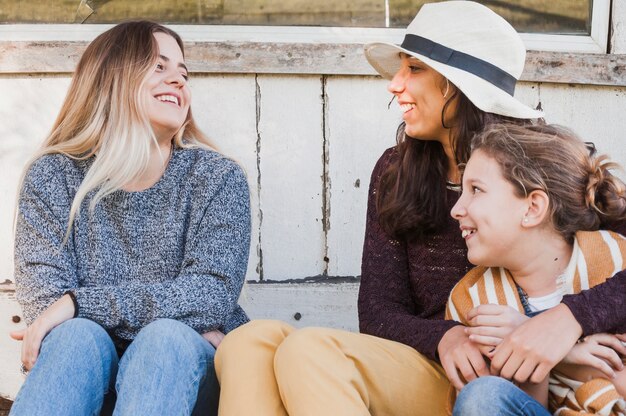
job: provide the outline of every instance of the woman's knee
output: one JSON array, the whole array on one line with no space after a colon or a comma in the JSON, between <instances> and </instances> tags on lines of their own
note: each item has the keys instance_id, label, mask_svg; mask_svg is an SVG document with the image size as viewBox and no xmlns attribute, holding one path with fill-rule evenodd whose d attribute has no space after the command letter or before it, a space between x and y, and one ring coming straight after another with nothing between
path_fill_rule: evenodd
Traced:
<instances>
[{"instance_id":1,"label":"woman's knee","mask_svg":"<svg viewBox=\"0 0 626 416\"><path fill-rule=\"evenodd\" d=\"M43 341L38 359L29 377L41 378L50 380L55 377L60 378L58 382L70 386L66 394L70 395L69 391L77 391L83 389L94 392L98 391L104 393L110 389L117 373L118 359L114 344L107 332L98 324L88 319L76 318L64 322L52 330Z\"/></svg>"},{"instance_id":2,"label":"woman's knee","mask_svg":"<svg viewBox=\"0 0 626 416\"><path fill-rule=\"evenodd\" d=\"M326 356L330 349L340 353L341 352L333 341L332 331L326 328L308 327L292 332L284 341L276 351L274 364L277 369L284 368L293 368L294 365L299 366L306 365L306 361L316 361L320 355ZM321 354L320 348L324 350L326 354Z\"/></svg>"},{"instance_id":3,"label":"woman's knee","mask_svg":"<svg viewBox=\"0 0 626 416\"><path fill-rule=\"evenodd\" d=\"M179 362L183 362L187 360L206 359L212 361L215 350L204 338L193 329L184 323L170 319L159 319L145 326L138 334L130 346L133 355L139 354L144 355L148 358L151 357L155 360L165 360L169 359Z\"/></svg>"},{"instance_id":4,"label":"woman's knee","mask_svg":"<svg viewBox=\"0 0 626 416\"><path fill-rule=\"evenodd\" d=\"M262 345L263 346L280 345L293 329L290 325L278 320L253 320L243 325L227 334L220 344L215 358L217 368L220 363L232 357L239 358Z\"/></svg>"},{"instance_id":5,"label":"woman's knee","mask_svg":"<svg viewBox=\"0 0 626 416\"><path fill-rule=\"evenodd\" d=\"M82 318L75 318L64 322L53 329L44 339L42 345L42 355L47 351L57 350L73 357L86 354L92 356L99 356L105 359L110 359L117 356L113 342L108 333L98 324L90 320Z\"/></svg>"}]
</instances>

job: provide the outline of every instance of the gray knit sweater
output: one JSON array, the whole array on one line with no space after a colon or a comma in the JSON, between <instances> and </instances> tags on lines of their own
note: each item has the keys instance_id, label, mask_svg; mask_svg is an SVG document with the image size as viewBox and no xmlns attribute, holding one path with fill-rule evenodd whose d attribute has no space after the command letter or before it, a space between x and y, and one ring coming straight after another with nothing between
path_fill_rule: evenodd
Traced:
<instances>
[{"instance_id":1,"label":"gray knit sweater","mask_svg":"<svg viewBox=\"0 0 626 416\"><path fill-rule=\"evenodd\" d=\"M69 290L74 291L78 305L78 316L95 321L120 340L132 340L141 328L159 318L175 319L188 325L200 333L215 329L227 332L246 322L249 318L237 303L246 272L250 237L249 193L245 176L237 164L215 152L202 149L174 149L163 177L151 188L138 192L117 191L101 200L91 213L88 206L96 191L88 194L74 223L68 243L62 244L73 198L92 161L76 161L59 154L42 156L29 168L20 194L15 246L16 295L29 324L47 307Z\"/></svg>"}]
</instances>

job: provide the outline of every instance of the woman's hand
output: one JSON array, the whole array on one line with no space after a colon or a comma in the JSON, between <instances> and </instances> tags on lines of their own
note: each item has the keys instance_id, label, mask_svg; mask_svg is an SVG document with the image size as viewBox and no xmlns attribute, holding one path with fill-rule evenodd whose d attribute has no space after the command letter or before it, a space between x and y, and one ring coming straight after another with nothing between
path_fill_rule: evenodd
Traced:
<instances>
[{"instance_id":1,"label":"woman's hand","mask_svg":"<svg viewBox=\"0 0 626 416\"><path fill-rule=\"evenodd\" d=\"M203 334L202 335L207 341L217 349L219 345L225 336L221 331L217 330L212 330L214 331L210 331Z\"/></svg>"},{"instance_id":2,"label":"woman's hand","mask_svg":"<svg viewBox=\"0 0 626 416\"><path fill-rule=\"evenodd\" d=\"M486 363L477 345L471 341L465 331L465 327L461 325L457 325L446 332L442 338L438 346L438 352L441 363L450 381L457 390L461 390L466 383L471 381L478 377L489 375L489 371Z\"/></svg>"},{"instance_id":3,"label":"woman's hand","mask_svg":"<svg viewBox=\"0 0 626 416\"><path fill-rule=\"evenodd\" d=\"M615 371L620 371L624 368L621 356L626 356L626 348L618 336L610 334L603 333L585 337L582 342L577 343L570 351L560 363L566 364L581 365L592 367L600 371L609 378L615 377Z\"/></svg>"},{"instance_id":4,"label":"woman's hand","mask_svg":"<svg viewBox=\"0 0 626 416\"><path fill-rule=\"evenodd\" d=\"M466 328L466 332L469 336L470 340L482 346L494 347L500 344L504 338L512 332L529 318L512 308L504 305L485 304L474 308L469 311L467 315L467 319L470 326Z\"/></svg>"},{"instance_id":5,"label":"woman's hand","mask_svg":"<svg viewBox=\"0 0 626 416\"><path fill-rule=\"evenodd\" d=\"M526 382L539 383L545 379L551 369L565 357L572 348L582 333L582 328L566 305L561 304L526 321L506 337L495 349L491 362L491 374L522 383Z\"/></svg>"},{"instance_id":6,"label":"woman's hand","mask_svg":"<svg viewBox=\"0 0 626 416\"><path fill-rule=\"evenodd\" d=\"M70 296L66 294L59 299L47 308L31 325L24 329L10 333L11 338L23 342L22 346L21 357L23 365L26 370L31 370L35 363L38 357L43 339L52 329L69 319L73 318L75 311L74 304Z\"/></svg>"}]
</instances>

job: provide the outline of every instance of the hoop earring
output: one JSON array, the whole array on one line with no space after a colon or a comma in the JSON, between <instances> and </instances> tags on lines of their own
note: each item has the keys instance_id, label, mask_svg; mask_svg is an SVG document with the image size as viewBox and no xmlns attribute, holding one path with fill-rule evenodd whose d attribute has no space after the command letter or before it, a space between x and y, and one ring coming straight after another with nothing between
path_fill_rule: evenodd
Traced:
<instances>
[{"instance_id":1,"label":"hoop earring","mask_svg":"<svg viewBox=\"0 0 626 416\"><path fill-rule=\"evenodd\" d=\"M443 95L444 100L446 97L447 99L447 95L449 91L449 81L446 77L446 89Z\"/></svg>"}]
</instances>

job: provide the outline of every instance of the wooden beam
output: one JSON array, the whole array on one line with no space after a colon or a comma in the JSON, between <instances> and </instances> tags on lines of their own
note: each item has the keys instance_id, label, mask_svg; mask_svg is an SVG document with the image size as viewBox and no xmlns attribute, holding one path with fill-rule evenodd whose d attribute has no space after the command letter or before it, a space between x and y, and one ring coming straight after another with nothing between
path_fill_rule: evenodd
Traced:
<instances>
[{"instance_id":1,"label":"wooden beam","mask_svg":"<svg viewBox=\"0 0 626 416\"><path fill-rule=\"evenodd\" d=\"M314 74L341 75L376 75L365 59L361 44L246 42L187 42L186 47L186 57L192 73ZM594 54L530 51L527 55L527 62L522 81L617 86L626 86L626 54ZM82 41L1 41L0 46L0 74L47 74L72 73L87 43Z\"/></svg>"}]
</instances>

